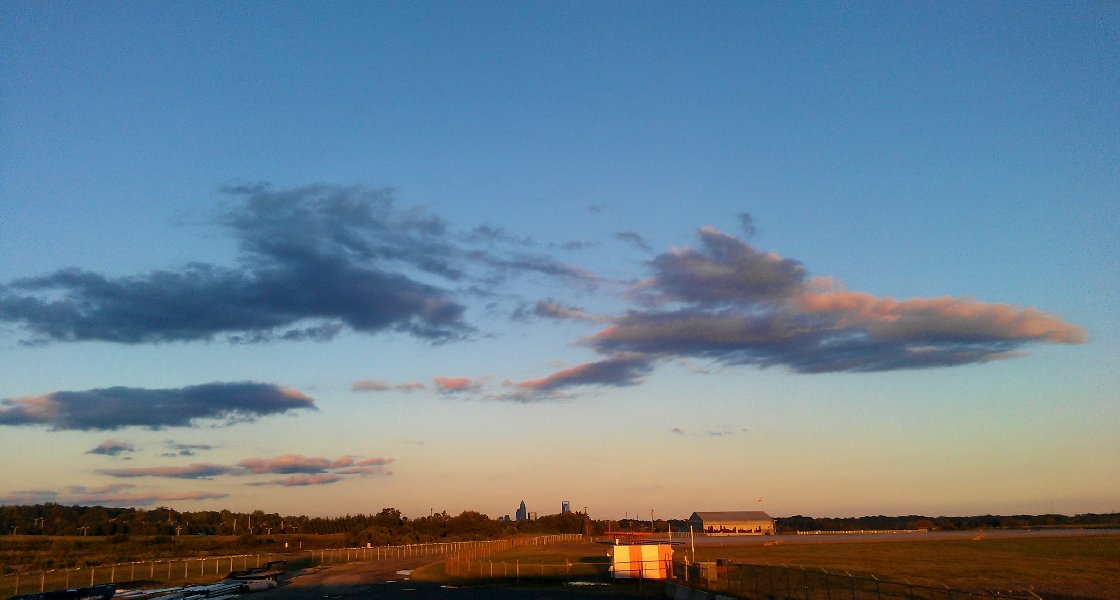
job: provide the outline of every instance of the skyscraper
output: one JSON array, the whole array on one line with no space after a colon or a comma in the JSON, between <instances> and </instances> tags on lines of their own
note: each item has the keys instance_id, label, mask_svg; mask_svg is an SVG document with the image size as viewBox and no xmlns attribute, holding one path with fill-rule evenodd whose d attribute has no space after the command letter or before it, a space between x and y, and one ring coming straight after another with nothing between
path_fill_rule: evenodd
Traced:
<instances>
[{"instance_id":1,"label":"skyscraper","mask_svg":"<svg viewBox=\"0 0 1120 600\"><path fill-rule=\"evenodd\" d=\"M528 520L528 513L526 505L523 499L519 507L516 512L516 521L520 522Z\"/></svg>"},{"instance_id":2,"label":"skyscraper","mask_svg":"<svg viewBox=\"0 0 1120 600\"><path fill-rule=\"evenodd\" d=\"M562 503L562 508L561 512L562 514L566 514L571 512L570 506L570 502L567 500L563 500Z\"/></svg>"}]
</instances>

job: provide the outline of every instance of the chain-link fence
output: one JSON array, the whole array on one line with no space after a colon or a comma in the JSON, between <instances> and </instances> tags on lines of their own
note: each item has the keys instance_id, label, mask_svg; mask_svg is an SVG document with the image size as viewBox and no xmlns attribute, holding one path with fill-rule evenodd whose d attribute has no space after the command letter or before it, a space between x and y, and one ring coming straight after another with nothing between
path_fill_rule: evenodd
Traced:
<instances>
[{"instance_id":1,"label":"chain-link fence","mask_svg":"<svg viewBox=\"0 0 1120 600\"><path fill-rule=\"evenodd\" d=\"M448 556L475 559L517 546L550 544L581 539L581 535L573 534L484 541L432 543L391 546L375 546L323 549L294 550L290 552L162 559L124 563L12 573L0 576L0 599L16 595L113 583L130 587L173 587L216 582L225 579L232 571L259 568L274 560L282 560L302 565L333 564L407 557Z\"/></svg>"}]
</instances>

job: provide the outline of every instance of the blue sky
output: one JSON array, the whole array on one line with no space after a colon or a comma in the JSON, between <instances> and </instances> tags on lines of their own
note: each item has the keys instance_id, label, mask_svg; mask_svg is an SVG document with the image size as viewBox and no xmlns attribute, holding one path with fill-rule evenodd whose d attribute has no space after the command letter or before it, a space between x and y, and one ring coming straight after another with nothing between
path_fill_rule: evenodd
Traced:
<instances>
[{"instance_id":1,"label":"blue sky","mask_svg":"<svg viewBox=\"0 0 1120 600\"><path fill-rule=\"evenodd\" d=\"M91 4L8 2L0 10L0 358L0 502L50 501L337 514L380 510L511 513L523 498L538 513L558 512L561 499L601 517L760 507L778 516L1120 511L1118 270L1120 165L1120 10L1100 3L869 4L588 3Z\"/></svg>"}]
</instances>

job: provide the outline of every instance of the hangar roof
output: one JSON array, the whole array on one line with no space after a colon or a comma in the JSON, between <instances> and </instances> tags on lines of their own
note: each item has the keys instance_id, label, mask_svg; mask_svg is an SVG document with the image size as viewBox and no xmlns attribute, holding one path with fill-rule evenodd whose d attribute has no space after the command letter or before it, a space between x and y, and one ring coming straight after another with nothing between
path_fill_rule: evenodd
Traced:
<instances>
[{"instance_id":1,"label":"hangar roof","mask_svg":"<svg viewBox=\"0 0 1120 600\"><path fill-rule=\"evenodd\" d=\"M714 512L694 512L690 519L697 518L704 521L712 521L716 522L725 521L753 521L774 520L768 514L762 511L718 511Z\"/></svg>"}]
</instances>

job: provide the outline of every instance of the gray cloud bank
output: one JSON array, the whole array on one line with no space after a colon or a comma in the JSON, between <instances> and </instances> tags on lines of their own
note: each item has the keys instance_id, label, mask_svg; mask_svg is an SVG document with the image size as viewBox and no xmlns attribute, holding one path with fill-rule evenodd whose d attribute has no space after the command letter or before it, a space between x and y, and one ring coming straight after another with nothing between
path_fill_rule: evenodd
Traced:
<instances>
[{"instance_id":1,"label":"gray cloud bank","mask_svg":"<svg viewBox=\"0 0 1120 600\"><path fill-rule=\"evenodd\" d=\"M296 391L269 384L249 382L215 383L169 389L154 389L115 387L82 391L59 391L40 396L0 399L0 425L17 426L45 425L54 430L113 430L131 426L155 429L196 425L203 421L238 422L300 409L315 409L314 400Z\"/></svg>"},{"instance_id":2,"label":"gray cloud bank","mask_svg":"<svg viewBox=\"0 0 1120 600\"><path fill-rule=\"evenodd\" d=\"M879 371L937 367L986 362L1020 355L1020 348L1033 343L1080 344L1086 340L1085 329L1035 309L951 297L898 299L839 289L829 278L811 278L800 262L757 250L745 242L710 228L701 228L699 249L683 248L662 254L649 261L650 276L634 285L629 295L637 307L611 319L609 325L582 342L607 358L563 370L541 379L517 383L517 387L553 393L569 387L634 385L658 361L686 358L708 359L724 365L784 366L802 373ZM555 318L583 319L577 308L548 306L536 315Z\"/></svg>"},{"instance_id":3,"label":"gray cloud bank","mask_svg":"<svg viewBox=\"0 0 1120 600\"><path fill-rule=\"evenodd\" d=\"M421 277L451 284L467 281L494 284L517 272L590 281L589 275L575 268L527 251L499 252L489 247L498 242L528 245L495 228L478 228L471 234L453 235L443 220L418 209L397 209L391 190L317 185L285 190L259 185L225 188L236 203L218 219L240 244L240 266L232 269L197 262L176 270L163 270L127 277L112 278L80 269L65 269L41 276L18 279L0 287L0 321L20 324L33 335L26 343L96 340L131 344L202 340L224 337L232 342L261 342L275 340L327 340L346 328L365 333L398 332L433 341L456 339L474 330L464 319L464 305L454 300L449 289L421 281ZM486 247L472 248L470 243L483 243Z\"/></svg>"}]
</instances>

